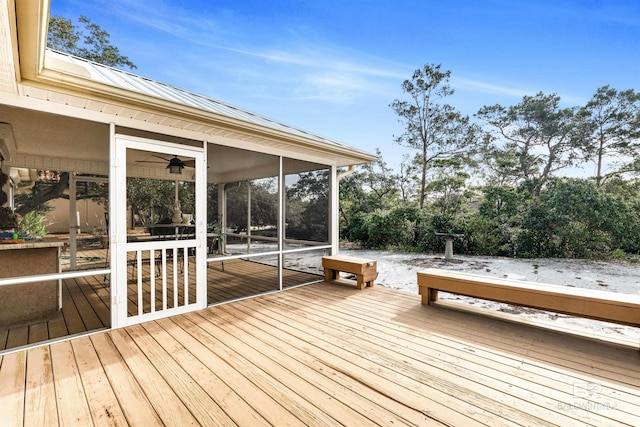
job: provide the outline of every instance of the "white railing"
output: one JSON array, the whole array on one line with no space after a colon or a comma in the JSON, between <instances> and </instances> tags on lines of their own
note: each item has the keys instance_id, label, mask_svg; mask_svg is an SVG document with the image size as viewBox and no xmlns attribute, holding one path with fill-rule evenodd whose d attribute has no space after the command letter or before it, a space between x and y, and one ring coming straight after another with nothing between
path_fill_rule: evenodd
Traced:
<instances>
[{"instance_id":1,"label":"white railing","mask_svg":"<svg viewBox=\"0 0 640 427\"><path fill-rule=\"evenodd\" d=\"M190 253L195 253L197 243L193 240L171 240L169 241L160 241L138 242L128 244L127 255L127 267L132 269L131 278L135 277L137 314L128 316L145 316L145 320L166 315L166 311L189 307L189 291ZM150 301L149 312L144 313L144 287L147 283L149 287ZM161 308L156 305L156 294L159 282L161 298ZM146 265L148 265L148 280L144 275ZM180 304L179 292L182 288L182 304ZM169 287L169 276L173 279ZM144 256L148 254L148 258Z\"/></svg>"}]
</instances>

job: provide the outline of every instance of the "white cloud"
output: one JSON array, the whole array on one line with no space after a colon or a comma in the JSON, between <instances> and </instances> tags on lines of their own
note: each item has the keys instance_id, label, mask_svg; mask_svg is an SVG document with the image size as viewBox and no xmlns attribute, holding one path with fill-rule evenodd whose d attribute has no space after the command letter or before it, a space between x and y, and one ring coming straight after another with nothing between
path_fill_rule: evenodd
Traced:
<instances>
[{"instance_id":1,"label":"white cloud","mask_svg":"<svg viewBox=\"0 0 640 427\"><path fill-rule=\"evenodd\" d=\"M257 26L246 27L248 20L230 11L218 12L215 18L203 13L197 15L164 1L156 1L151 9L147 3L139 0L126 0L117 2L98 1L96 7L103 7L106 12L116 15L124 22L129 21L183 40L183 50L175 54L187 57L194 65L223 74L229 78L228 84L256 84L263 88L255 93L269 96L319 100L342 103L355 101L360 95L378 91L388 92L381 87L392 82L396 89L408 75L410 68L376 58L371 58L363 53L328 44L316 36L293 29L281 29L277 32L264 31ZM277 93L269 94L264 91L271 85ZM168 60L174 60L170 52L164 52Z\"/></svg>"},{"instance_id":2,"label":"white cloud","mask_svg":"<svg viewBox=\"0 0 640 427\"><path fill-rule=\"evenodd\" d=\"M524 95L531 95L532 93L526 90L491 84L468 79L456 77L451 77L451 85L455 88L460 89L464 89L479 92L491 94L505 95L523 98Z\"/></svg>"},{"instance_id":3,"label":"white cloud","mask_svg":"<svg viewBox=\"0 0 640 427\"><path fill-rule=\"evenodd\" d=\"M214 16L203 13L197 15L180 7L161 0L155 1L152 8L148 7L148 2L139 0L122 0L118 2L108 2L104 0L95 3L95 7L102 7L106 11L119 17L122 22L133 21L152 30L164 32L168 36L181 39L182 51L174 53L190 61L188 74L195 78L200 69L224 75L226 85L246 86L245 91L261 98L322 100L326 102L351 103L366 95L376 94L391 99L401 96L400 83L410 77L414 67L374 57L362 52L328 43L311 32L282 28L275 32L231 11L216 11ZM525 95L533 95L534 91L453 76L450 84L456 89L484 94L520 98ZM171 51L161 53L169 61L174 61Z\"/></svg>"}]
</instances>

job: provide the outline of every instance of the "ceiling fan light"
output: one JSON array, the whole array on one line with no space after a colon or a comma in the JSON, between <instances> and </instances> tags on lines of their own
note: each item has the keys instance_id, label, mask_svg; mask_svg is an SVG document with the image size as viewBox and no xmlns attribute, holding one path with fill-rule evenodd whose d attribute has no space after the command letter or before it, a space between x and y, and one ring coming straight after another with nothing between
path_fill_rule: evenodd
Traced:
<instances>
[{"instance_id":1,"label":"ceiling fan light","mask_svg":"<svg viewBox=\"0 0 640 427\"><path fill-rule=\"evenodd\" d=\"M180 174L182 173L182 169L185 167L183 162L176 156L174 156L174 157L170 159L168 166L165 168L169 169L169 173L172 174Z\"/></svg>"}]
</instances>

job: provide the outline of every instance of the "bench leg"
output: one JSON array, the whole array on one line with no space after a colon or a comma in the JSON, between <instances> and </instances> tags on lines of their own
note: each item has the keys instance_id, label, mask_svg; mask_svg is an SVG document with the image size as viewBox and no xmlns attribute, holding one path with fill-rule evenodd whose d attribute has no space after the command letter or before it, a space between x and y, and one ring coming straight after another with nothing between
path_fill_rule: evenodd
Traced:
<instances>
[{"instance_id":1,"label":"bench leg","mask_svg":"<svg viewBox=\"0 0 640 427\"><path fill-rule=\"evenodd\" d=\"M427 288L425 292L421 292L421 303L424 305L431 305L432 302L436 302L438 299L438 290L436 289L431 288Z\"/></svg>"},{"instance_id":2,"label":"bench leg","mask_svg":"<svg viewBox=\"0 0 640 427\"><path fill-rule=\"evenodd\" d=\"M337 279L338 271L331 269L325 268L324 271L325 277L325 281L329 282L333 280Z\"/></svg>"},{"instance_id":3,"label":"bench leg","mask_svg":"<svg viewBox=\"0 0 640 427\"><path fill-rule=\"evenodd\" d=\"M374 280L370 280L365 283L365 275L361 274L355 274L356 278L356 285L359 290L363 289L366 287L374 287ZM328 282L338 279L339 277L340 270L337 270L328 268L324 268L325 281Z\"/></svg>"},{"instance_id":4,"label":"bench leg","mask_svg":"<svg viewBox=\"0 0 640 427\"><path fill-rule=\"evenodd\" d=\"M429 305L433 302L437 302L438 298L438 289L428 288L427 293L428 297L428 301L427 304L429 304Z\"/></svg>"}]
</instances>

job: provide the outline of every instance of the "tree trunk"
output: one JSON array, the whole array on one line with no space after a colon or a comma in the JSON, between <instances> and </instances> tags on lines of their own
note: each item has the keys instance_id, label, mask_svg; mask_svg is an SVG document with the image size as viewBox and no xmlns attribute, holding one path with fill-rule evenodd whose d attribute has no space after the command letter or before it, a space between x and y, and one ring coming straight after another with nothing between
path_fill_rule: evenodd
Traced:
<instances>
[{"instance_id":1,"label":"tree trunk","mask_svg":"<svg viewBox=\"0 0 640 427\"><path fill-rule=\"evenodd\" d=\"M602 181L602 171L603 153L604 151L603 146L603 142L599 140L599 145L597 153L597 160L596 181L596 186L600 188Z\"/></svg>"},{"instance_id":2,"label":"tree trunk","mask_svg":"<svg viewBox=\"0 0 640 427\"><path fill-rule=\"evenodd\" d=\"M426 154L427 156L426 141L423 146L422 172L421 180L420 197L420 202L419 206L421 210L423 209L426 197L426 177L427 171Z\"/></svg>"},{"instance_id":3,"label":"tree trunk","mask_svg":"<svg viewBox=\"0 0 640 427\"><path fill-rule=\"evenodd\" d=\"M29 198L16 209L16 213L23 216L27 213L35 210L50 200L61 198L68 198L68 195L63 193L69 188L69 172L63 172L59 174L60 180L45 191L35 194Z\"/></svg>"}]
</instances>

